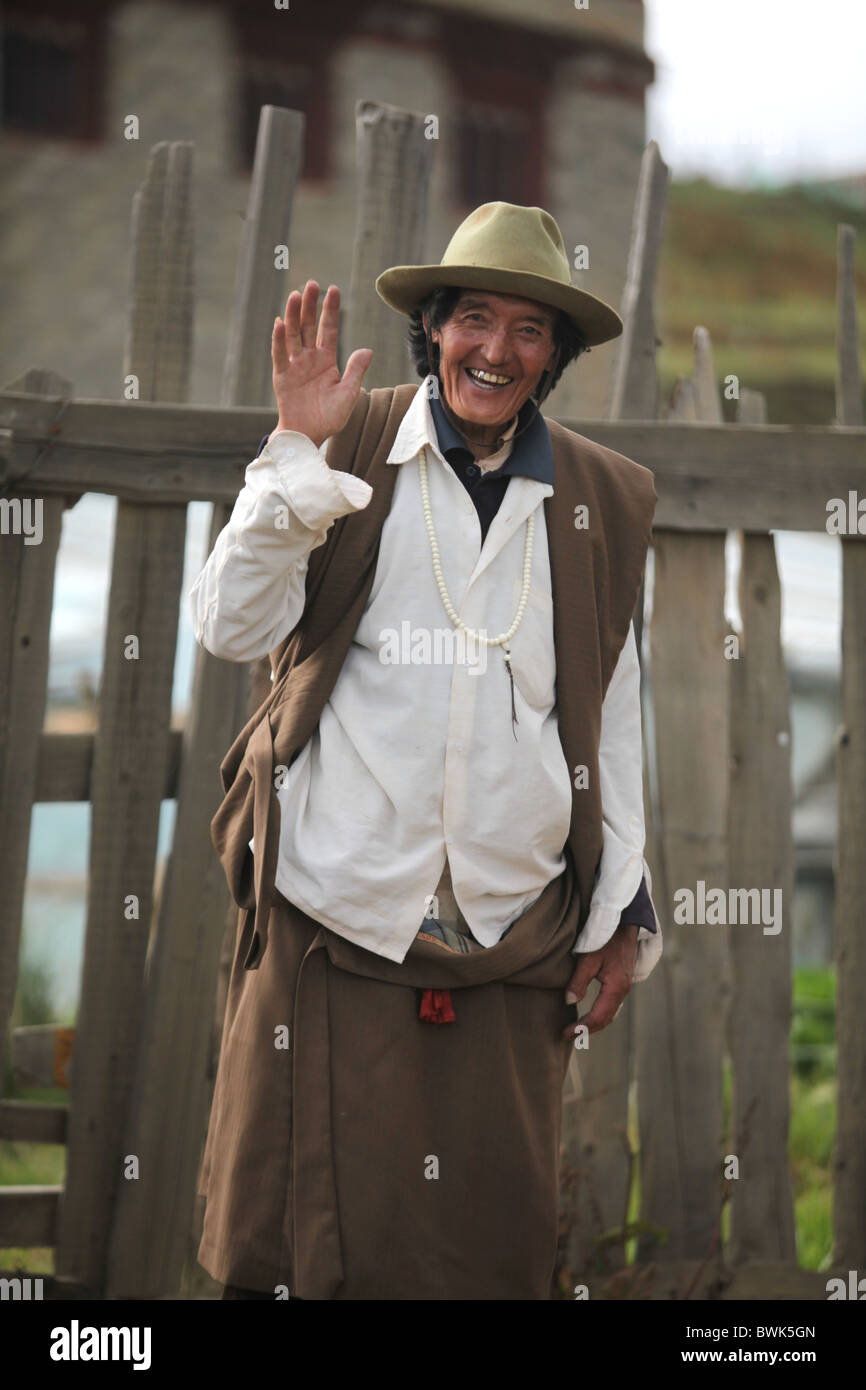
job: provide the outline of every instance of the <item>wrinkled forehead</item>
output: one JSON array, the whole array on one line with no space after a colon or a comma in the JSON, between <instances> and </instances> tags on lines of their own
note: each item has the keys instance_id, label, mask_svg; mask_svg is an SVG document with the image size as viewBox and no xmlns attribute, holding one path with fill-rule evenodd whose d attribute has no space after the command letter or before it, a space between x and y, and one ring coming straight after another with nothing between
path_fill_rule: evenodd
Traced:
<instances>
[{"instance_id":1,"label":"wrinkled forehead","mask_svg":"<svg viewBox=\"0 0 866 1390\"><path fill-rule=\"evenodd\" d=\"M556 318L556 310L552 307L533 300L513 295L470 289L463 289L453 309L464 309L472 307L485 308L506 312L511 317L531 318L541 323L546 323L552 326Z\"/></svg>"}]
</instances>

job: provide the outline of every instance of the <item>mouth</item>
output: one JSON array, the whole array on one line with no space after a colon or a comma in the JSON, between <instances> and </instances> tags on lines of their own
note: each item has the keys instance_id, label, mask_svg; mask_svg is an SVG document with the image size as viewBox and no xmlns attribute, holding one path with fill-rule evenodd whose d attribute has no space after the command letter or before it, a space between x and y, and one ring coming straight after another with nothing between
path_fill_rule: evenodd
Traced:
<instances>
[{"instance_id":1,"label":"mouth","mask_svg":"<svg viewBox=\"0 0 866 1390\"><path fill-rule=\"evenodd\" d=\"M469 380L475 389L491 394L500 391L513 384L514 378L495 373L486 372L480 369L472 368L464 369Z\"/></svg>"}]
</instances>

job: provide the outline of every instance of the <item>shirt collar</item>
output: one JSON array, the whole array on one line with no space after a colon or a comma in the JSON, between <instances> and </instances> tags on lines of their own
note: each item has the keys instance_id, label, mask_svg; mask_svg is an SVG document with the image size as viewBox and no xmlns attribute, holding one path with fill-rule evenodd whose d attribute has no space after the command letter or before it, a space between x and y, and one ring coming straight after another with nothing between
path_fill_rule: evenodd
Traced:
<instances>
[{"instance_id":1,"label":"shirt collar","mask_svg":"<svg viewBox=\"0 0 866 1390\"><path fill-rule=\"evenodd\" d=\"M451 448L468 449L467 443L448 419L433 388L437 383L436 377L431 373L424 379L402 421L387 460L388 463L402 463L415 456L425 444L431 447L444 462ZM519 425L523 425L528 415L533 414L532 422L514 444L508 459L497 469L492 470L487 476L521 475L554 486L554 464L552 444L545 419L528 400L518 416Z\"/></svg>"}]
</instances>

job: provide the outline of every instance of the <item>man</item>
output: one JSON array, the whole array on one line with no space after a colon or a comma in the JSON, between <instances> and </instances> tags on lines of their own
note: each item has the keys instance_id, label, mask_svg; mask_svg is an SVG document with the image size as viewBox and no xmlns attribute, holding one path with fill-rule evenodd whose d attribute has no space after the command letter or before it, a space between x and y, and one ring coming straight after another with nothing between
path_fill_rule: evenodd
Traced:
<instances>
[{"instance_id":1,"label":"man","mask_svg":"<svg viewBox=\"0 0 866 1390\"><path fill-rule=\"evenodd\" d=\"M546 211L494 202L477 209L458 229L438 266L391 268L376 281L381 298L406 315L421 387L362 392L371 350L353 351L341 376L336 364L339 290L329 287L316 331L318 285L291 294L271 341L278 425L246 472L244 489L191 594L196 640L218 656L242 662L270 652L274 687L220 768L226 795L211 830L241 916L201 1186L208 1202L199 1260L232 1296L338 1298L548 1298L556 1253L560 1093L577 1028L576 1006L595 977L602 989L582 1024L589 1036L612 1021L633 981L646 978L662 947L646 884L638 665L632 619L656 501L648 470L541 417L538 407L570 359L621 332L620 318L597 298L572 287L560 230Z\"/></svg>"}]
</instances>

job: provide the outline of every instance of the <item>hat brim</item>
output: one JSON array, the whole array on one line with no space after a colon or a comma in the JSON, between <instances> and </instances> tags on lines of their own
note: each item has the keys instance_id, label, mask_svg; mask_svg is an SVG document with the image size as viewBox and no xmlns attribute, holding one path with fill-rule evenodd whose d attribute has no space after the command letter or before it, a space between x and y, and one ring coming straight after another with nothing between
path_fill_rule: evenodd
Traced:
<instances>
[{"instance_id":1,"label":"hat brim","mask_svg":"<svg viewBox=\"0 0 866 1390\"><path fill-rule=\"evenodd\" d=\"M588 346L595 346L618 337L623 332L623 323L618 313L600 298L551 278L528 272L469 265L391 266L376 279L376 291L386 304L405 315L413 312L431 291L441 286L480 289L523 297L557 308L566 314L584 338Z\"/></svg>"}]
</instances>

